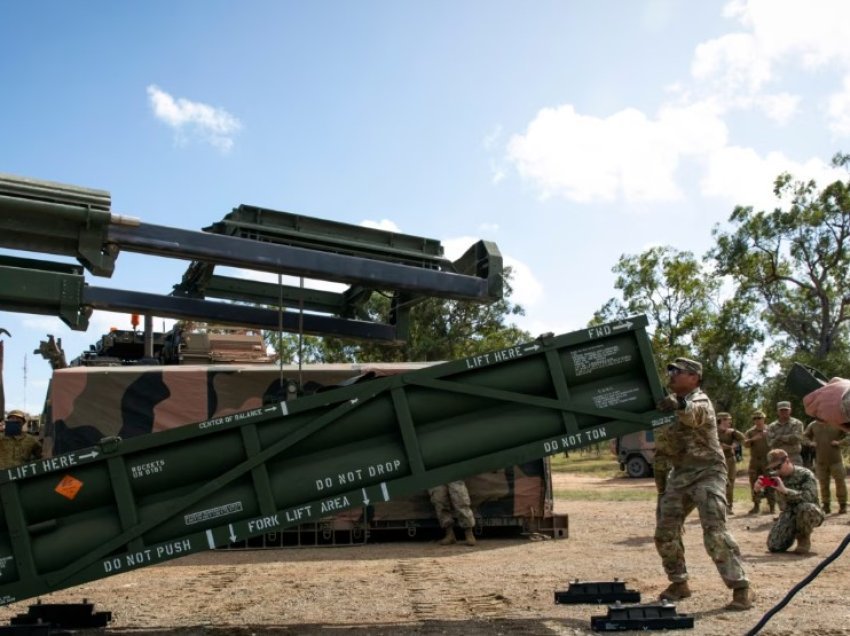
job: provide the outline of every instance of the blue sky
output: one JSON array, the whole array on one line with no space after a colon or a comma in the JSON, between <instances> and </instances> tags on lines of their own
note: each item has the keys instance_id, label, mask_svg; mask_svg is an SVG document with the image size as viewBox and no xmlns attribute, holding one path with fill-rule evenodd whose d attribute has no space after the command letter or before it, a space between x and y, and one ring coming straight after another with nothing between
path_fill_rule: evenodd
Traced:
<instances>
[{"instance_id":1,"label":"blue sky","mask_svg":"<svg viewBox=\"0 0 850 636\"><path fill-rule=\"evenodd\" d=\"M156 1L141 3L10 1L0 3L0 172L109 190L115 211L148 222L198 230L243 203L357 224L364 223L441 240L452 257L482 238L494 241L516 271L514 298L528 310L520 326L534 333L580 329L614 292L612 268L618 258L661 243L701 254L711 245L711 227L724 223L736 204L773 208L772 181L782 171L825 182L841 176L829 172L829 158L850 146L850 3L790 0L517 2L486 0L412 2ZM57 319L0 312L0 326L7 329L5 370L7 407L39 411L50 372L47 362L31 353L48 332L62 338L68 357L76 356L110 326L129 329L129 317L97 313L87 333L72 332ZM86 275L91 284L167 293L185 268L185 262L122 254L111 281Z\"/></svg>"}]
</instances>

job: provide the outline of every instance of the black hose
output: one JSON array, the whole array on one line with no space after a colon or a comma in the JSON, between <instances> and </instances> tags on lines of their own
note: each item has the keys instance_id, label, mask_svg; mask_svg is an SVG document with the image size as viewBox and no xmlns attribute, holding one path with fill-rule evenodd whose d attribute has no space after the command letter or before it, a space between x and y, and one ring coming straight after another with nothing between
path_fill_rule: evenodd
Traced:
<instances>
[{"instance_id":1,"label":"black hose","mask_svg":"<svg viewBox=\"0 0 850 636\"><path fill-rule=\"evenodd\" d=\"M823 569L840 555L850 543L850 533L841 542L835 550L813 569L811 573L789 590L782 600L761 617L760 621L750 630L746 634L746 636L756 636L760 631L772 617L787 605L797 592L803 588L816 578Z\"/></svg>"}]
</instances>

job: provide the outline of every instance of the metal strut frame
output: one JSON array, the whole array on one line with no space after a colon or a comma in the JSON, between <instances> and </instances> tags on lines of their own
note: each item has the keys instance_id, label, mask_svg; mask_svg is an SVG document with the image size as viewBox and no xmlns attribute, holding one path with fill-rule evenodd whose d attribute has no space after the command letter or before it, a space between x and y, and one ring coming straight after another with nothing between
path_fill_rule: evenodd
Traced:
<instances>
[{"instance_id":1,"label":"metal strut frame","mask_svg":"<svg viewBox=\"0 0 850 636\"><path fill-rule=\"evenodd\" d=\"M668 422L672 416L658 413L653 406L663 394L642 317L390 377L382 378L255 410L123 441L104 442L96 447L2 471L0 485L4 513L0 533L0 602L6 603L326 517L329 513L410 494L434 485L594 443ZM197 456L216 457L216 462L191 461Z\"/></svg>"},{"instance_id":2,"label":"metal strut frame","mask_svg":"<svg viewBox=\"0 0 850 636\"><path fill-rule=\"evenodd\" d=\"M73 329L86 329L92 309L107 309L271 329L275 327L268 312L206 300L207 296L239 302L304 309L304 333L387 341L406 339L410 307L428 297L488 303L502 298L502 257L494 243L478 241L457 261L446 260L439 241L243 205L202 232L151 224L111 213L111 198L108 192L0 174L0 247L75 257L94 276L111 276L119 253L125 251L193 261L181 281L168 296L86 286L81 271L46 261L0 260L0 309L57 315ZM321 292L240 280L212 274L219 265L349 284L343 293ZM364 319L358 311L376 290L391 295L390 314L383 323ZM296 331L295 321L286 318L284 330Z\"/></svg>"}]
</instances>

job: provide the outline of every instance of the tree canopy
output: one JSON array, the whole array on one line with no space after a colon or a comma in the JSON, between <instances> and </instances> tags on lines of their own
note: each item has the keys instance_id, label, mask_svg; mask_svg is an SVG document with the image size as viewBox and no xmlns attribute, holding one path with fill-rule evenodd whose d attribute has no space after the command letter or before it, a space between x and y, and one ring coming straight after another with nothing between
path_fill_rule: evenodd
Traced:
<instances>
[{"instance_id":1,"label":"tree canopy","mask_svg":"<svg viewBox=\"0 0 850 636\"><path fill-rule=\"evenodd\" d=\"M704 381L719 410L736 411L747 420L753 406L791 398L784 387L784 377L792 359L813 365L829 375L847 375L850 346L850 279L846 276L850 262L850 180L839 180L820 188L814 180L804 181L785 173L778 176L773 184L777 203L776 209L755 211L752 207L736 206L725 228L713 228L714 246L701 258L668 246L652 247L637 255L622 255L613 270L620 295L607 301L594 315L593 324L637 313L648 314L655 353L660 366L673 357L684 355L698 359L704 364ZM838 154L833 160L834 167L850 167L850 156Z\"/></svg>"},{"instance_id":2,"label":"tree canopy","mask_svg":"<svg viewBox=\"0 0 850 636\"><path fill-rule=\"evenodd\" d=\"M511 285L512 275L510 268L504 268L504 297L493 303L487 304L431 298L425 299L415 305L410 311L410 335L406 342L394 345L370 342L360 342L332 337L299 336L295 334L267 334L268 341L277 348L285 362L369 362L415 362L452 360L511 346L531 339L530 334L516 326L511 320L525 313L524 309L510 300L513 290ZM373 294L363 308L370 320L388 316L390 299L380 294Z\"/></svg>"}]
</instances>

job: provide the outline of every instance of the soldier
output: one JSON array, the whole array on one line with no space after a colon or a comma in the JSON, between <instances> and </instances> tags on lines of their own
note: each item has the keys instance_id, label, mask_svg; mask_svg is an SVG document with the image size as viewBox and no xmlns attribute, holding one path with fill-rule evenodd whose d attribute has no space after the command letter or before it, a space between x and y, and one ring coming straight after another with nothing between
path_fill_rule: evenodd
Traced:
<instances>
[{"instance_id":1,"label":"soldier","mask_svg":"<svg viewBox=\"0 0 850 636\"><path fill-rule=\"evenodd\" d=\"M737 473L737 460L735 450L737 444L745 441L744 434L732 427L732 415L726 412L717 413L718 436L725 459L727 471L726 498L727 504L727 514L733 515L734 486Z\"/></svg>"},{"instance_id":2,"label":"soldier","mask_svg":"<svg viewBox=\"0 0 850 636\"><path fill-rule=\"evenodd\" d=\"M428 490L431 501L434 506L438 520L445 533L444 537L437 543L441 545L448 545L456 543L456 538L454 532L454 518L452 514L453 509L457 517L459 525L464 529L465 543L469 546L474 546L476 542L473 531L475 519L471 509L470 497L464 481L458 480Z\"/></svg>"},{"instance_id":3,"label":"soldier","mask_svg":"<svg viewBox=\"0 0 850 636\"><path fill-rule=\"evenodd\" d=\"M6 416L3 434L0 438L0 469L11 468L41 457L42 449L41 444L34 436L27 434L23 427L26 421L26 416L21 410L12 410Z\"/></svg>"},{"instance_id":4,"label":"soldier","mask_svg":"<svg viewBox=\"0 0 850 636\"><path fill-rule=\"evenodd\" d=\"M801 466L795 466L785 450L775 449L768 453L768 467L772 483L768 484L764 478L755 485L757 489L771 488L775 490L782 511L770 530L767 540L767 547L770 552L786 552L796 540L797 545L794 551L799 554L808 554L811 550L810 538L812 531L823 523L824 515L818 504L817 485L815 477L811 471Z\"/></svg>"},{"instance_id":5,"label":"soldier","mask_svg":"<svg viewBox=\"0 0 850 636\"><path fill-rule=\"evenodd\" d=\"M805 410L808 415L842 429L850 430L847 423L850 422L850 380L836 377L831 379L828 384L806 395L803 399Z\"/></svg>"},{"instance_id":6,"label":"soldier","mask_svg":"<svg viewBox=\"0 0 850 636\"><path fill-rule=\"evenodd\" d=\"M845 514L847 510L847 498L846 471L840 447L847 442L847 436L844 431L819 420L814 420L809 424L804 432L805 437L813 442L815 447L815 473L819 482L823 513L830 513L830 481L834 478L836 486L836 498L839 505L838 514Z\"/></svg>"},{"instance_id":7,"label":"soldier","mask_svg":"<svg viewBox=\"0 0 850 636\"><path fill-rule=\"evenodd\" d=\"M726 528L726 502L725 497L726 465L719 443L713 406L707 395L701 390L702 366L698 361L677 357L667 368L669 377L668 386L674 392L657 405L660 411L675 411L677 420L670 425L675 454L672 459L673 467L661 500L654 540L670 585L660 594L660 599L674 601L691 596L682 538L684 519L694 508L698 509L705 547L727 587L733 589L733 599L726 609L741 610L751 608L756 596L746 576L737 543Z\"/></svg>"},{"instance_id":8,"label":"soldier","mask_svg":"<svg viewBox=\"0 0 850 636\"><path fill-rule=\"evenodd\" d=\"M768 444L771 450L776 449L783 449L797 466L802 466L802 446L805 441L803 434L804 427L801 421L791 416L791 404L787 401L779 401L777 405L777 419L768 426Z\"/></svg>"},{"instance_id":9,"label":"soldier","mask_svg":"<svg viewBox=\"0 0 850 636\"><path fill-rule=\"evenodd\" d=\"M775 510L775 493L771 488L766 491L756 491L754 487L759 477L765 474L767 469L767 455L769 450L767 440L767 429L765 425L766 418L764 411L756 410L752 416L754 426L747 430L744 435L745 437L744 446L750 449L750 457L748 469L748 477L752 495L753 507L747 514L757 514L760 510L760 503L763 496L768 499L769 511L772 515Z\"/></svg>"}]
</instances>

